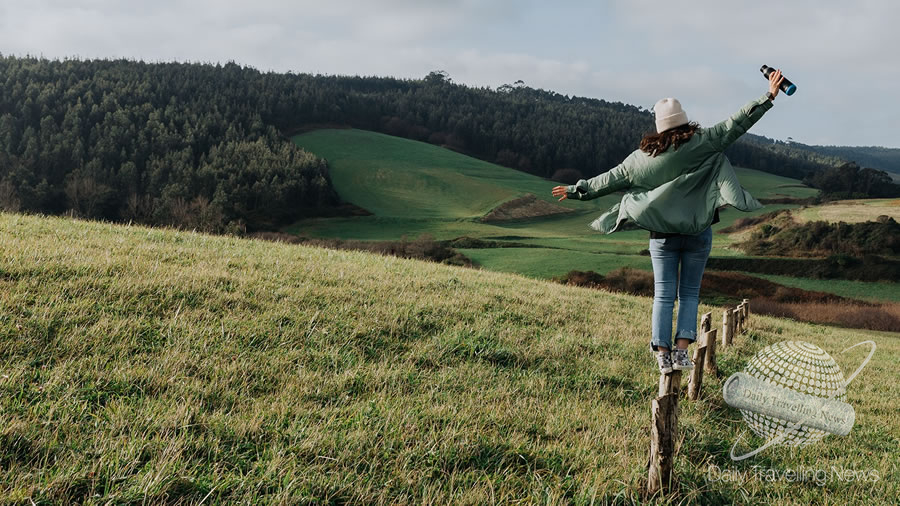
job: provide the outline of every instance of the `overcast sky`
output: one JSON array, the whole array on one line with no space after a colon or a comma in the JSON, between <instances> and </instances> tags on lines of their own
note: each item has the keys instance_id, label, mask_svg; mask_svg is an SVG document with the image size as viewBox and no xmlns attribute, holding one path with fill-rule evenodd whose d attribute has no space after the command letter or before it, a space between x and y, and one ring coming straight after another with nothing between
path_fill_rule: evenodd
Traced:
<instances>
[{"instance_id":1,"label":"overcast sky","mask_svg":"<svg viewBox=\"0 0 900 506\"><path fill-rule=\"evenodd\" d=\"M799 88L793 97L779 96L774 107L753 129L753 133L815 144L900 146L900 57L895 53L900 45L900 2L891 0L668 1L629 1L353 0L216 0L0 0L0 54L87 58L120 57L157 61L235 62L264 70L422 78L431 70L444 69L456 83L493 87L521 80L532 87L650 107L661 97L678 97L691 119L710 126L767 90L758 68L763 64L780 67Z\"/></svg>"}]
</instances>

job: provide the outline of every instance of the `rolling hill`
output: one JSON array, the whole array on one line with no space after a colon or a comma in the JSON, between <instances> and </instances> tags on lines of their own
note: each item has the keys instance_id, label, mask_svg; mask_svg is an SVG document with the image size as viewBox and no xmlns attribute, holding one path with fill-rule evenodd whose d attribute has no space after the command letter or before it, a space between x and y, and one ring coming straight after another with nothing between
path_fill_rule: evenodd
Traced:
<instances>
[{"instance_id":1,"label":"rolling hill","mask_svg":"<svg viewBox=\"0 0 900 506\"><path fill-rule=\"evenodd\" d=\"M588 224L620 198L614 194L589 201L556 201L549 190L558 183L486 162L434 145L368 131L349 129L322 129L295 136L292 140L306 150L327 160L335 189L342 199L374 212L372 216L340 217L305 219L285 229L289 232L310 237L379 240L391 240L428 234L437 239L451 239L462 236L530 244L534 248L465 249L460 251L486 268L544 278L559 276L573 269L606 272L624 266L650 270L649 258L638 253L647 246L647 232L642 230L625 231L606 236L589 229ZM797 180L749 169L736 168L741 183L758 198L807 197L818 191L804 186ZM479 219L497 205L531 193L546 203L573 210L569 213L520 219L507 222L483 222ZM751 214L725 209L715 229L727 227L736 219L794 205L777 203ZM713 254L728 256L739 254L729 248L731 238L717 234Z\"/></svg>"},{"instance_id":2,"label":"rolling hill","mask_svg":"<svg viewBox=\"0 0 900 506\"><path fill-rule=\"evenodd\" d=\"M650 299L566 286L518 276L368 254L59 218L0 214L0 487L0 496L11 503L354 503L540 502L548 504L638 502L644 484L649 432L649 403L656 391L657 374L647 348ZM682 403L676 469L679 492L672 501L714 503L888 503L898 496L898 421L892 395L900 351L897 335L833 328L753 315L749 332L719 357L720 378L706 378L702 400ZM863 350L839 351L866 338L877 342L878 352L850 388L846 399L856 409L856 425L848 437L828 436L822 443L795 451L775 447L748 461L731 463L727 451L746 428L739 413L721 403L721 382L764 346L788 339L808 341L830 352L848 375L865 354ZM827 484L707 479L710 466L753 472L753 468L875 470L878 482L830 480Z\"/></svg>"},{"instance_id":3,"label":"rolling hill","mask_svg":"<svg viewBox=\"0 0 900 506\"><path fill-rule=\"evenodd\" d=\"M479 218L504 202L530 193L547 202L556 203L549 190L555 183L539 177L466 156L444 148L425 143L368 131L353 129L318 130L293 137L296 144L327 159L333 184L341 198L365 209L380 217L393 217L423 219L452 219Z\"/></svg>"}]
</instances>

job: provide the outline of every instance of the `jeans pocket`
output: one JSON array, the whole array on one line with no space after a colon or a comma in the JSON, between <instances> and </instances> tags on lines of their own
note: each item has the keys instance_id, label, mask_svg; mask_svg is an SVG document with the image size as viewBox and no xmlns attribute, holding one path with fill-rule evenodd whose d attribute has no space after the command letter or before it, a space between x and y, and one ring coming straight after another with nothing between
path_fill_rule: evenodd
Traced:
<instances>
[{"instance_id":1,"label":"jeans pocket","mask_svg":"<svg viewBox=\"0 0 900 506\"><path fill-rule=\"evenodd\" d=\"M711 251L712 237L711 228L708 228L699 234L692 236L686 241L685 248L687 250L696 252Z\"/></svg>"}]
</instances>

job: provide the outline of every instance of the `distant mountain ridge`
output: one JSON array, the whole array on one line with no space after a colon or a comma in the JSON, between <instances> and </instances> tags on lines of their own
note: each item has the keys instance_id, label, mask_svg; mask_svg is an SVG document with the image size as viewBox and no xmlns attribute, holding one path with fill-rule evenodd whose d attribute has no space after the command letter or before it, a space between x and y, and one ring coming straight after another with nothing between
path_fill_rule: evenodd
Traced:
<instances>
[{"instance_id":1,"label":"distant mountain ridge","mask_svg":"<svg viewBox=\"0 0 900 506\"><path fill-rule=\"evenodd\" d=\"M830 156L835 156L850 161L855 161L861 166L882 170L900 176L900 149L896 148L889 148L877 146L861 146L857 147L847 146L805 146L803 147Z\"/></svg>"},{"instance_id":2,"label":"distant mountain ridge","mask_svg":"<svg viewBox=\"0 0 900 506\"><path fill-rule=\"evenodd\" d=\"M774 146L783 146L793 151L808 152L833 159L835 164L854 162L861 166L889 172L896 176L900 177L900 148L890 148L879 146L862 146L810 145L790 140L778 140L748 133L743 137L746 141L761 145Z\"/></svg>"}]
</instances>

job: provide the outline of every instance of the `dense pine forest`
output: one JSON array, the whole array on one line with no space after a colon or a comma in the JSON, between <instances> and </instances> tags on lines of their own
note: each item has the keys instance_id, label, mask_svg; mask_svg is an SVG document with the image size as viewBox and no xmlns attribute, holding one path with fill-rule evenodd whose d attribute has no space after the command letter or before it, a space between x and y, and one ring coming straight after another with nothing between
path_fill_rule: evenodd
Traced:
<instances>
[{"instance_id":1,"label":"dense pine forest","mask_svg":"<svg viewBox=\"0 0 900 506\"><path fill-rule=\"evenodd\" d=\"M286 135L303 129L324 126L352 126L433 143L540 176L568 182L609 170L635 148L640 136L653 128L650 111L620 103L566 96L517 83L493 89L458 85L438 70L419 80L372 77L269 73L235 64L151 63L129 60L54 60L0 56L0 209L58 214L67 212L83 217L195 228L216 232L269 229L299 218L332 211L341 202L330 182L326 162L288 142ZM781 144L772 144L748 135L727 152L735 164L801 179L836 165L838 159Z\"/></svg>"}]
</instances>

